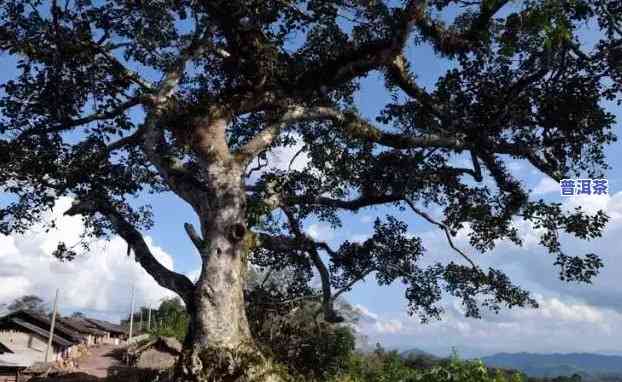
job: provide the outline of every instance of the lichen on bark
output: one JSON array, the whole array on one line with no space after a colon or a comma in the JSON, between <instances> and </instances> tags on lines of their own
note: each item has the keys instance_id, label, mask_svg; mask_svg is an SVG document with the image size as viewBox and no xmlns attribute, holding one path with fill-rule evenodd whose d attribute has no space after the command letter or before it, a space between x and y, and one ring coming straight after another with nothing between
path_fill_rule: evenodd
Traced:
<instances>
[{"instance_id":1,"label":"lichen on bark","mask_svg":"<svg viewBox=\"0 0 622 382\"><path fill-rule=\"evenodd\" d=\"M219 346L196 347L185 351L180 362L175 382L278 382L284 382L293 381L285 367L274 362L264 356L251 341L245 342L234 348Z\"/></svg>"}]
</instances>

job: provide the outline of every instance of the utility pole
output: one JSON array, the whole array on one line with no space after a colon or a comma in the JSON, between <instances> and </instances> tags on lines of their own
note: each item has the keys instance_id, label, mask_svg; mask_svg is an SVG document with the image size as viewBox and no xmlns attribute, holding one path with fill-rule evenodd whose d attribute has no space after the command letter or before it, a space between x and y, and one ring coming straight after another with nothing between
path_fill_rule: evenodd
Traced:
<instances>
[{"instance_id":1,"label":"utility pole","mask_svg":"<svg viewBox=\"0 0 622 382\"><path fill-rule=\"evenodd\" d=\"M58 299L59 293L59 289L56 290L56 291L54 303L53 312L50 329L48 342L45 354L44 362L47 363L48 361L50 350L51 349L54 335L54 330L57 311Z\"/></svg>"},{"instance_id":2,"label":"utility pole","mask_svg":"<svg viewBox=\"0 0 622 382\"><path fill-rule=\"evenodd\" d=\"M131 301L130 321L129 337L128 340L128 344L130 343L132 338L133 332L133 325L135 297L135 287L134 285L132 286Z\"/></svg>"},{"instance_id":3,"label":"utility pole","mask_svg":"<svg viewBox=\"0 0 622 382\"><path fill-rule=\"evenodd\" d=\"M149 305L148 308L148 319L147 330L150 331L151 329L151 305Z\"/></svg>"}]
</instances>

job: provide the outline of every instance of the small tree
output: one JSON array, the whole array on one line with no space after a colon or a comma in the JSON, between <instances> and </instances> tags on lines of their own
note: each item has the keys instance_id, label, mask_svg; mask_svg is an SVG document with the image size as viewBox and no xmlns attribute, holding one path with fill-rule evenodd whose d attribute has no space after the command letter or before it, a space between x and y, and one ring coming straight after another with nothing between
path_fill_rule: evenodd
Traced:
<instances>
[{"instance_id":1,"label":"small tree","mask_svg":"<svg viewBox=\"0 0 622 382\"><path fill-rule=\"evenodd\" d=\"M48 305L44 300L39 297L35 295L26 295L16 299L7 306L7 310L10 312L13 312L21 310L29 310L41 314L46 315L49 313L50 309Z\"/></svg>"},{"instance_id":2,"label":"small tree","mask_svg":"<svg viewBox=\"0 0 622 382\"><path fill-rule=\"evenodd\" d=\"M295 266L300 285L310 280L314 272L320 275L324 319L339 322L332 302L357 282L373 275L381 285L403 279L411 312L437 318L443 289L463 301L468 315L479 316L480 301L489 307L536 305L528 293L512 283L500 269L484 269L451 242L453 236L468 223L470 242L479 251L491 250L500 239L521 243L511 219L520 217L543 229L541 243L552 253L564 280L589 281L602 265L597 255L578 256L564 252L559 243L559 230L587 239L598 236L607 218L602 213L590 218L580 210L566 214L559 205L531 199L525 187L511 174L508 159L522 160L556 181L575 174L598 177L606 166L603 147L613 140L614 117L603 109L601 101L615 99L622 83L620 2L597 0L492 0L324 1L255 0L211 1L174 0L94 2L90 0L4 0L0 6L0 47L3 60L17 61L17 74L2 84L0 131L0 185L12 196L0 212L0 234L24 232L63 195L76 201L66 214L83 216L90 236L117 234L125 240L136 259L158 283L180 295L191 317L178 375L188 380L245 380L266 372L267 365L251 336L243 299L248 259L262 266ZM146 193L173 192L197 214L200 230L186 223L186 232L201 256L202 270L197 284L158 263L140 232L151 225L151 210L131 203L132 197ZM313 217L339 227L343 214L382 205L406 210L442 229L460 262L421 266L424 246L393 213L375 222L373 235L363 243L344 242L337 248L306 235L303 224ZM375 73L384 77L384 88L393 95L373 122L362 117L355 96L361 80ZM409 47L426 44L437 57L453 63L430 90L423 87L413 73L418 57L411 63ZM264 167L271 149L295 144L309 161L303 169L271 170ZM594 49L588 50L578 37L580 27L590 20L600 34ZM61 242L55 255L68 260L76 254ZM441 209L441 218L427 212L432 205ZM207 358L223 363L207 365Z\"/></svg>"},{"instance_id":3,"label":"small tree","mask_svg":"<svg viewBox=\"0 0 622 382\"><path fill-rule=\"evenodd\" d=\"M290 269L275 271L259 272L255 269L250 269L246 291L247 313L251 332L261 348L281 364L287 367L291 372L304 379L323 380L345 368L355 348L355 331L353 325L358 319L358 314L352 306L343 300L338 301L337 312L347 317L347 321L342 324L327 322L320 313L323 311L319 291L305 285L301 288L296 288L296 274Z\"/></svg>"},{"instance_id":4,"label":"small tree","mask_svg":"<svg viewBox=\"0 0 622 382\"><path fill-rule=\"evenodd\" d=\"M179 298L171 298L163 300L158 308L152 312L152 325L151 332L156 335L161 336L174 337L182 341L183 341L187 334L188 329L189 317L183 304Z\"/></svg>"}]
</instances>

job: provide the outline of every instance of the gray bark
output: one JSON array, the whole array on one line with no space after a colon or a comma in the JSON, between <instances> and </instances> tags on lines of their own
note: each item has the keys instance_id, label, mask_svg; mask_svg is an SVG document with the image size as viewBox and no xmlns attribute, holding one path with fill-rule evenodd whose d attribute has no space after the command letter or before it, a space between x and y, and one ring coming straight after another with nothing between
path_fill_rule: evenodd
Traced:
<instances>
[{"instance_id":1,"label":"gray bark","mask_svg":"<svg viewBox=\"0 0 622 382\"><path fill-rule=\"evenodd\" d=\"M207 200L207 209L201 217L201 229L204 240L204 249L201 254L202 258L202 271L196 286L195 296L196 322L196 343L203 345L236 346L243 341L250 341L250 334L244 308L244 277L246 266L244 240L246 234L245 215L245 194L242 184L241 170L234 163L222 166L209 166L208 171L208 183L213 194Z\"/></svg>"},{"instance_id":2,"label":"gray bark","mask_svg":"<svg viewBox=\"0 0 622 382\"><path fill-rule=\"evenodd\" d=\"M244 292L246 278L248 242L245 220L246 197L243 185L243 171L236 161L231 160L207 166L207 182L210 192L203 196L204 202L199 209L200 213L202 240L198 247L202 258L202 271L187 309L192 316L184 354L180 362L177 379L187 381L233 381L237 382L264 381L282 381L283 379L276 371L272 372L269 361L263 357L252 338L245 311Z\"/></svg>"}]
</instances>

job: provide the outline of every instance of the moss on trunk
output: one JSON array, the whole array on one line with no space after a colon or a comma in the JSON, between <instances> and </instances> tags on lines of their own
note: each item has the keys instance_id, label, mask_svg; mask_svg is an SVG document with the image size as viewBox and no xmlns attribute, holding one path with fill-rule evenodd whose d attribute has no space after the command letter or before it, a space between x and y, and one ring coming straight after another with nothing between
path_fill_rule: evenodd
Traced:
<instances>
[{"instance_id":1,"label":"moss on trunk","mask_svg":"<svg viewBox=\"0 0 622 382\"><path fill-rule=\"evenodd\" d=\"M254 345L242 344L236 348L218 347L214 346L198 347L184 351L177 368L175 382L281 382L293 381L284 366L276 364L262 355Z\"/></svg>"}]
</instances>

